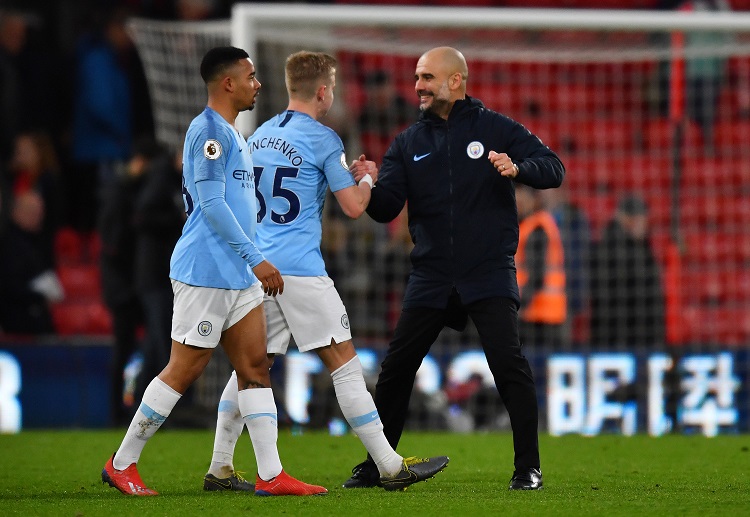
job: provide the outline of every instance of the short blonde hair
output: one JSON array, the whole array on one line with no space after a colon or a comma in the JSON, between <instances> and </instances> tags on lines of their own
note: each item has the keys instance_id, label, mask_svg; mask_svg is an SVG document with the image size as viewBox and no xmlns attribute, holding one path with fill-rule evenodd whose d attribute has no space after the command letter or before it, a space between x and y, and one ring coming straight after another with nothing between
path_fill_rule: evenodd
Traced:
<instances>
[{"instance_id":1,"label":"short blonde hair","mask_svg":"<svg viewBox=\"0 0 750 517\"><path fill-rule=\"evenodd\" d=\"M315 94L320 84L330 84L331 78L335 72L337 61L333 56L322 52L299 51L289 56L286 61L285 74L286 87L291 98L303 100L310 100Z\"/></svg>"}]
</instances>

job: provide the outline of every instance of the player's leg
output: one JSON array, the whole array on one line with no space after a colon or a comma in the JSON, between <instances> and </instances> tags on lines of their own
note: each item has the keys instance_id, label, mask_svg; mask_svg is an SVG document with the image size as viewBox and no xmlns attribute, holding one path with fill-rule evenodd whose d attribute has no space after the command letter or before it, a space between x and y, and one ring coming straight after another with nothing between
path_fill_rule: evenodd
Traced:
<instances>
[{"instance_id":1,"label":"player's leg","mask_svg":"<svg viewBox=\"0 0 750 517\"><path fill-rule=\"evenodd\" d=\"M431 458L401 457L390 445L383 432L383 426L372 398L366 386L359 359L356 355L353 343L349 340L344 342L316 349L316 351L330 372L338 402L346 419L365 447L377 467L379 478L375 484L379 484L387 490L402 490L414 483L432 478L447 466L448 458L444 456ZM368 487L360 483L344 485L345 488Z\"/></svg>"},{"instance_id":2,"label":"player's leg","mask_svg":"<svg viewBox=\"0 0 750 517\"><path fill-rule=\"evenodd\" d=\"M222 344L236 372L238 387L238 406L243 419L249 430L258 468L258 475L256 479L256 495L318 495L328 493L323 487L303 483L287 475L283 470L277 447L278 429L276 405L270 385L270 360L266 350L266 322L262 304L263 294L259 282L242 293L228 320L228 326L222 334Z\"/></svg>"},{"instance_id":3,"label":"player's leg","mask_svg":"<svg viewBox=\"0 0 750 517\"><path fill-rule=\"evenodd\" d=\"M510 487L514 489L536 489L542 486L540 466L538 438L538 412L536 388L528 361L522 353L518 330L518 320L515 302L508 298L490 298L466 305L468 312L478 331L488 363L500 395L508 411L513 432L515 457L515 472Z\"/></svg>"},{"instance_id":4,"label":"player's leg","mask_svg":"<svg viewBox=\"0 0 750 517\"><path fill-rule=\"evenodd\" d=\"M395 452L383 434L383 426L371 395L367 389L359 359L351 340L338 343L333 342L329 345L315 350L330 373L338 403L346 420L362 442L366 449L377 465L380 476L393 476L401 470L403 458Z\"/></svg>"},{"instance_id":5,"label":"player's leg","mask_svg":"<svg viewBox=\"0 0 750 517\"><path fill-rule=\"evenodd\" d=\"M140 405L118 450L108 462L102 472L102 479L125 494L144 495L155 495L155 491L146 488L139 476L136 466L145 445L167 418L183 393L202 373L219 341L220 333L213 330L222 328L229 307L235 297L231 291L196 287L173 281L174 301L172 332L172 348L168 364L146 388Z\"/></svg>"},{"instance_id":6,"label":"player's leg","mask_svg":"<svg viewBox=\"0 0 750 517\"><path fill-rule=\"evenodd\" d=\"M147 386L141 402L120 446L103 470L102 475L103 480L124 493L138 495L156 495L154 491L147 488L138 475L136 465L147 442L162 425L184 392L201 373L209 361L212 350L192 347L173 341L170 361L163 371Z\"/></svg>"},{"instance_id":7,"label":"player's leg","mask_svg":"<svg viewBox=\"0 0 750 517\"><path fill-rule=\"evenodd\" d=\"M235 447L244 427L244 423L239 409L238 396L238 387L236 373L232 372L228 382L223 391L219 402L215 437L211 463L208 471L204 477L204 490L211 491L255 491L255 485L245 480L242 475L234 470L233 459Z\"/></svg>"},{"instance_id":8,"label":"player's leg","mask_svg":"<svg viewBox=\"0 0 750 517\"><path fill-rule=\"evenodd\" d=\"M437 338L445 323L445 311L440 309L419 308L402 310L399 320L394 331L394 335L382 364L375 391L374 401L384 427L384 434L392 448L396 449L402 433L408 412L408 407L417 371L432 344ZM344 482L344 486L350 488L375 486L380 483L377 468L372 458L368 455L367 460L353 467L351 477Z\"/></svg>"}]
</instances>

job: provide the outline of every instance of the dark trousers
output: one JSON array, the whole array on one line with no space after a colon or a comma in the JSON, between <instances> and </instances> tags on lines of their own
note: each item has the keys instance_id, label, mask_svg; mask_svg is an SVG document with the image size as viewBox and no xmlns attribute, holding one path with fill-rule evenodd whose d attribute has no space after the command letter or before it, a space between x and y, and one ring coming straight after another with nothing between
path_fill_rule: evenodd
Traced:
<instances>
[{"instance_id":1,"label":"dark trousers","mask_svg":"<svg viewBox=\"0 0 750 517\"><path fill-rule=\"evenodd\" d=\"M518 317L515 303L512 299L498 297L478 301L462 307L475 324L498 391L508 411L513 432L515 458L514 463L516 469L540 468L538 444L538 404L533 376L527 359L522 355L518 331ZM374 398L384 429L385 435L392 447L396 449L405 425L410 398L418 368L441 331L452 318L451 309L413 308L402 311L386 356L382 363Z\"/></svg>"}]
</instances>

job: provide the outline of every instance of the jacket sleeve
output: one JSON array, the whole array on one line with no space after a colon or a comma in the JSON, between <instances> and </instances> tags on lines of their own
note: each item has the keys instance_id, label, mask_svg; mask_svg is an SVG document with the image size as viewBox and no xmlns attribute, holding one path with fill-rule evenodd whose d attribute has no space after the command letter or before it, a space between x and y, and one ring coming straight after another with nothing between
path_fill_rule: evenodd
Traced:
<instances>
[{"instance_id":1,"label":"jacket sleeve","mask_svg":"<svg viewBox=\"0 0 750 517\"><path fill-rule=\"evenodd\" d=\"M404 166L399 138L398 136L390 146L383 159L377 182L372 190L370 201L366 211L373 220L383 223L392 221L400 214L406 202L407 192L406 170Z\"/></svg>"},{"instance_id":2,"label":"jacket sleeve","mask_svg":"<svg viewBox=\"0 0 750 517\"><path fill-rule=\"evenodd\" d=\"M565 169L557 154L541 142L539 138L534 135L520 123L507 119L510 124L510 137L508 141L509 145L505 151L519 168L519 172L516 181L537 189L555 188L561 186L565 173Z\"/></svg>"}]
</instances>

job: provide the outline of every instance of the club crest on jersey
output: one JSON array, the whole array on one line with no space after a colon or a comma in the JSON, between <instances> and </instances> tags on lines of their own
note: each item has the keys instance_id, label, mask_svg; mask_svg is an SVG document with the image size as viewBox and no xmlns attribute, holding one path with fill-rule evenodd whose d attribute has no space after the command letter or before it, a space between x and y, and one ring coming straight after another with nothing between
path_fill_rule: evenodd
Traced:
<instances>
[{"instance_id":1,"label":"club crest on jersey","mask_svg":"<svg viewBox=\"0 0 750 517\"><path fill-rule=\"evenodd\" d=\"M478 159L482 157L484 153L484 147L482 143L478 141L474 141L469 143L466 151L468 156L473 159Z\"/></svg>"},{"instance_id":2,"label":"club crest on jersey","mask_svg":"<svg viewBox=\"0 0 750 517\"><path fill-rule=\"evenodd\" d=\"M343 168L347 170L347 171L349 170L346 159L345 153L342 153L340 158L340 162Z\"/></svg>"},{"instance_id":3,"label":"club crest on jersey","mask_svg":"<svg viewBox=\"0 0 750 517\"><path fill-rule=\"evenodd\" d=\"M350 324L349 321L347 313L341 316L341 323L343 328L348 329Z\"/></svg>"},{"instance_id":4,"label":"club crest on jersey","mask_svg":"<svg viewBox=\"0 0 750 517\"><path fill-rule=\"evenodd\" d=\"M211 160L215 160L219 158L222 153L222 149L221 145L217 140L213 139L208 139L204 144L203 149L204 155L207 159Z\"/></svg>"},{"instance_id":5,"label":"club crest on jersey","mask_svg":"<svg viewBox=\"0 0 750 517\"><path fill-rule=\"evenodd\" d=\"M211 333L212 329L212 325L210 321L203 321L199 323L198 328L198 333L202 336L207 336Z\"/></svg>"}]
</instances>

